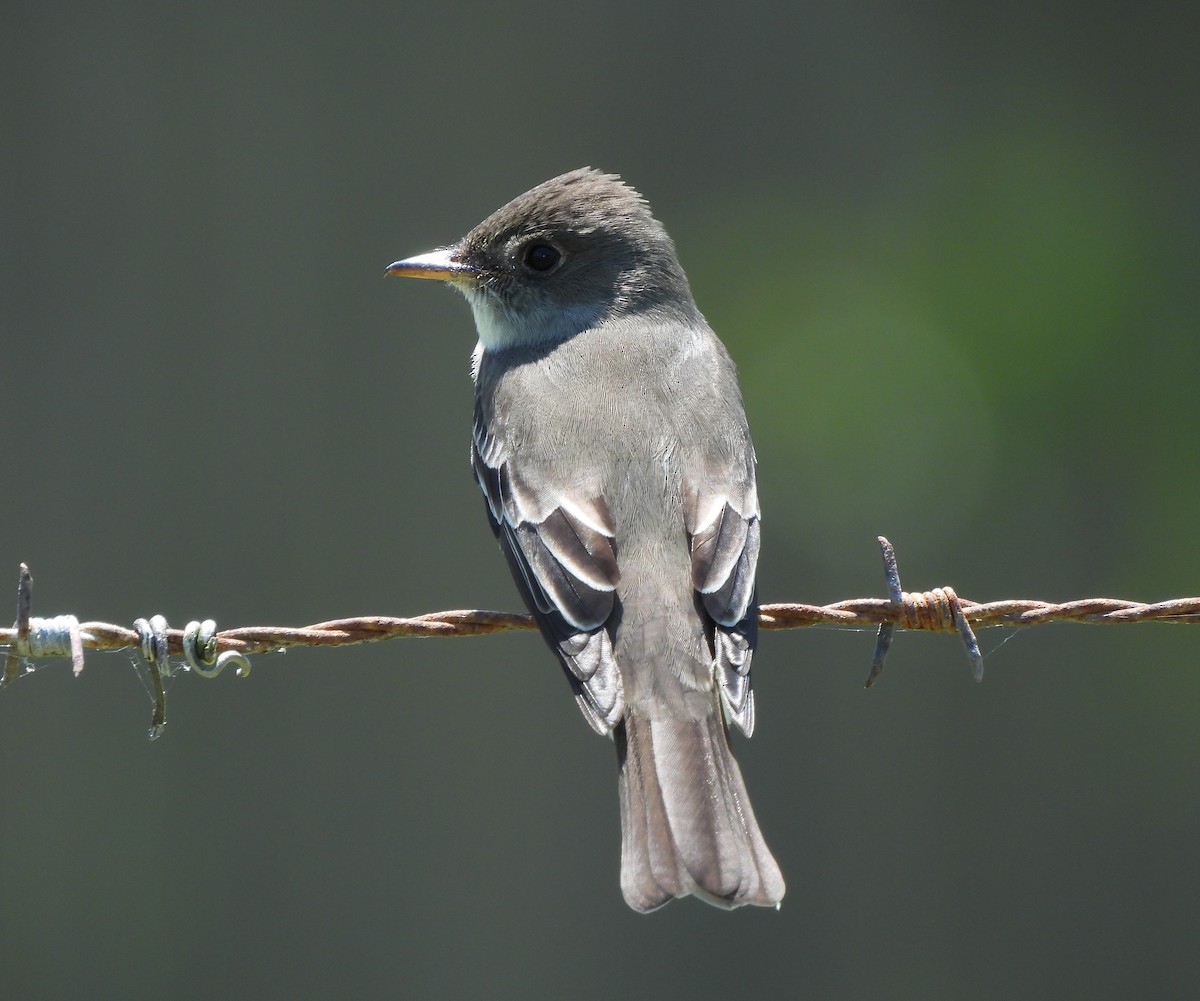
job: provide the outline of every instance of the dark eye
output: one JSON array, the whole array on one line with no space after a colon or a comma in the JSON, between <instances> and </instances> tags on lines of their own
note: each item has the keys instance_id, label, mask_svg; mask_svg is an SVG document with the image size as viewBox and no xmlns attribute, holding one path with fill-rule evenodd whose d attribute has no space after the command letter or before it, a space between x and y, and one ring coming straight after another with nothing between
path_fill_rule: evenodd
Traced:
<instances>
[{"instance_id":1,"label":"dark eye","mask_svg":"<svg viewBox=\"0 0 1200 1001\"><path fill-rule=\"evenodd\" d=\"M524 264L535 272L548 272L561 260L561 253L551 245L540 243L535 243L526 248L524 255Z\"/></svg>"}]
</instances>

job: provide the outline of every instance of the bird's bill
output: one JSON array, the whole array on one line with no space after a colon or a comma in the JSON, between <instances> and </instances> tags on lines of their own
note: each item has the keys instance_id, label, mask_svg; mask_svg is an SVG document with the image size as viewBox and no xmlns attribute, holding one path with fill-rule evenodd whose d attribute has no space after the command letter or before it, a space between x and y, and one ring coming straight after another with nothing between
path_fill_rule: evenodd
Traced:
<instances>
[{"instance_id":1,"label":"bird's bill","mask_svg":"<svg viewBox=\"0 0 1200 1001\"><path fill-rule=\"evenodd\" d=\"M452 249L445 248L397 261L388 266L386 270L387 275L440 280L451 282L462 282L470 280L474 274L474 269L452 258Z\"/></svg>"}]
</instances>

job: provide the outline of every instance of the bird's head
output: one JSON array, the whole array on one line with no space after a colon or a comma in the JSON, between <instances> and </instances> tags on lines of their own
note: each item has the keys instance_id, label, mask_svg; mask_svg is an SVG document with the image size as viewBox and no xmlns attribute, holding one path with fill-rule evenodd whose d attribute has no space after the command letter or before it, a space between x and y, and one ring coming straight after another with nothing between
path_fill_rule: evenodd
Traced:
<instances>
[{"instance_id":1,"label":"bird's head","mask_svg":"<svg viewBox=\"0 0 1200 1001\"><path fill-rule=\"evenodd\" d=\"M495 211L455 244L389 265L388 274L446 281L462 291L472 306L482 348L488 350L561 341L605 320L648 309L689 319L697 312L673 244L641 195L615 176L584 167L544 182Z\"/></svg>"}]
</instances>

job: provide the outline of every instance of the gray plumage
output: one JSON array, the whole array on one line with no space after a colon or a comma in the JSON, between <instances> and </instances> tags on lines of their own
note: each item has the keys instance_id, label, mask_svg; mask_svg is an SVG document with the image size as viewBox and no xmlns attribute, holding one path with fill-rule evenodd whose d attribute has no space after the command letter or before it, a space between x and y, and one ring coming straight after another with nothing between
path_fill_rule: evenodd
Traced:
<instances>
[{"instance_id":1,"label":"gray plumage","mask_svg":"<svg viewBox=\"0 0 1200 1001\"><path fill-rule=\"evenodd\" d=\"M471 458L493 526L522 595L562 663L585 718L599 733L612 733L618 750L623 841L621 883L628 904L641 912L690 893L721 907L779 904L784 882L758 828L737 763L728 748L726 722L751 735L755 716L749 669L756 640L755 570L759 548L759 517L753 451L733 363L695 305L672 243L639 194L612 175L581 168L545 182L496 211L454 246L391 265L391 274L444 279L462 290L472 306L480 339L473 364L476 398Z\"/></svg>"}]
</instances>

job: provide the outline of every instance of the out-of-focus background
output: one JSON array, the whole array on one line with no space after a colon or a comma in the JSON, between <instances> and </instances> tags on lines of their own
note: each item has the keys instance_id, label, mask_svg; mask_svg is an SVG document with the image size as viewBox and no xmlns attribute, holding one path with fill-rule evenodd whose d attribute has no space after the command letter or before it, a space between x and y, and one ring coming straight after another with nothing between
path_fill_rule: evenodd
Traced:
<instances>
[{"instance_id":1,"label":"out-of-focus background","mask_svg":"<svg viewBox=\"0 0 1200 1001\"><path fill-rule=\"evenodd\" d=\"M152 612L236 624L297 624L354 614L518 606L467 467L472 321L452 291L384 278L386 263L454 239L514 194L582 163L620 172L645 193L675 238L699 303L738 361L758 448L765 537L759 596L819 602L884 593L875 535L892 537L908 589L950 584L972 599L1114 595L1149 600L1200 593L1200 280L1200 81L1195 8L1181 3L1106 9L1083 3L700 5L63 4L15 2L0 38L4 98L0 241L1 574L32 565L35 612L128 623ZM900 635L880 685L864 694L872 635L809 630L763 636L756 665L760 732L736 747L763 827L789 882L782 911L723 913L688 900L643 918L621 902L615 755L580 719L557 666L533 634L260 656L248 681L175 679L164 738L148 744L149 699L129 654L92 654L80 679L56 661L0 693L0 995L9 998L731 997L1056 998L1194 997L1200 988L1200 670L1196 626L1062 626L982 633L988 676L976 686L954 637Z\"/></svg>"}]
</instances>

